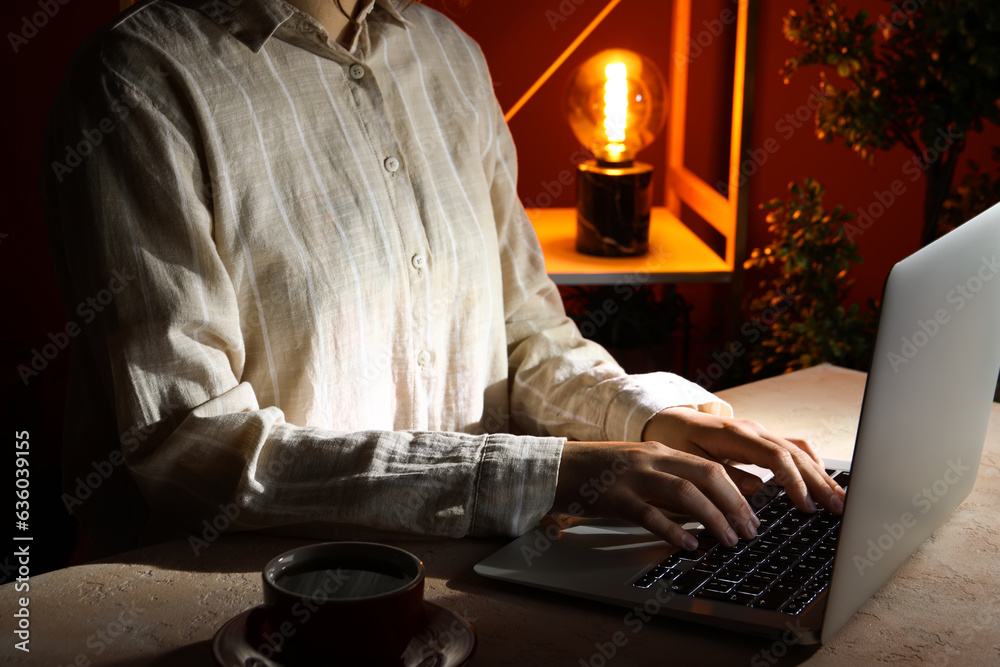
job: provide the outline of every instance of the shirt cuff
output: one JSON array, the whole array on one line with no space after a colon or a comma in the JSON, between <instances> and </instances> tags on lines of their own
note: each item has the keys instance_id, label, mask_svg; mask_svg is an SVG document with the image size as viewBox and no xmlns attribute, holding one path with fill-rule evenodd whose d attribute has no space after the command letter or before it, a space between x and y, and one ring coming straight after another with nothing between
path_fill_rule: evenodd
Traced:
<instances>
[{"instance_id":1,"label":"shirt cuff","mask_svg":"<svg viewBox=\"0 0 1000 667\"><path fill-rule=\"evenodd\" d=\"M490 434L484 447L477 480L471 530L471 536L520 535L535 525L551 508L554 501L560 460L565 438L518 436L502 434Z\"/></svg>"},{"instance_id":2,"label":"shirt cuff","mask_svg":"<svg viewBox=\"0 0 1000 667\"><path fill-rule=\"evenodd\" d=\"M658 372L629 376L627 384L612 400L608 408L605 424L605 431L610 441L640 442L645 424L661 410L671 407L689 407L703 412L726 417L734 416L730 405L698 385L672 373Z\"/></svg>"}]
</instances>

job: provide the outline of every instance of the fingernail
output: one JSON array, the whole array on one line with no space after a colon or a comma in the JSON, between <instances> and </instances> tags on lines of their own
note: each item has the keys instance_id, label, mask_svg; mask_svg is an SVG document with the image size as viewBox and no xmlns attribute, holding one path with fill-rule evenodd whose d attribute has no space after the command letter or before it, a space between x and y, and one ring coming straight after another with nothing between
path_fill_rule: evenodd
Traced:
<instances>
[{"instance_id":1,"label":"fingernail","mask_svg":"<svg viewBox=\"0 0 1000 667\"><path fill-rule=\"evenodd\" d=\"M754 526L755 529L759 527L761 523L760 519L756 514L752 515L751 520L753 522Z\"/></svg>"},{"instance_id":2,"label":"fingernail","mask_svg":"<svg viewBox=\"0 0 1000 667\"><path fill-rule=\"evenodd\" d=\"M689 551L695 551L698 547L698 543L697 539L690 535L685 535L682 540L685 549Z\"/></svg>"},{"instance_id":3,"label":"fingernail","mask_svg":"<svg viewBox=\"0 0 1000 667\"><path fill-rule=\"evenodd\" d=\"M814 500L810 496L806 496L806 507L810 510L808 511L814 512L818 509L817 505Z\"/></svg>"},{"instance_id":4,"label":"fingernail","mask_svg":"<svg viewBox=\"0 0 1000 667\"><path fill-rule=\"evenodd\" d=\"M753 518L747 522L746 529L750 540L751 539L755 538L757 534L756 531L756 526L753 519L756 519L755 515Z\"/></svg>"},{"instance_id":5,"label":"fingernail","mask_svg":"<svg viewBox=\"0 0 1000 667\"><path fill-rule=\"evenodd\" d=\"M738 538L734 530L730 527L731 528L727 528L726 536L728 544L728 546L734 546L738 542Z\"/></svg>"},{"instance_id":6,"label":"fingernail","mask_svg":"<svg viewBox=\"0 0 1000 667\"><path fill-rule=\"evenodd\" d=\"M839 514L843 512L844 504L842 499L838 495L834 495L831 499L830 503L832 508L834 512Z\"/></svg>"}]
</instances>

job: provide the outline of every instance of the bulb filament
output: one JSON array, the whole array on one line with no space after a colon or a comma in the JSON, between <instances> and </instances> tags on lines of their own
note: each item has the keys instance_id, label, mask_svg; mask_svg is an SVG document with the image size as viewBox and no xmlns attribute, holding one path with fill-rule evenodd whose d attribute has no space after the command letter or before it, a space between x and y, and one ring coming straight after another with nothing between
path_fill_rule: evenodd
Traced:
<instances>
[{"instance_id":1,"label":"bulb filament","mask_svg":"<svg viewBox=\"0 0 1000 667\"><path fill-rule=\"evenodd\" d=\"M612 161L617 160L625 150L623 143L625 141L626 113L628 102L627 70L625 64L620 62L608 64L605 69L606 78L604 102L605 106L604 111L605 119L604 123L605 131L609 143L607 150Z\"/></svg>"}]
</instances>

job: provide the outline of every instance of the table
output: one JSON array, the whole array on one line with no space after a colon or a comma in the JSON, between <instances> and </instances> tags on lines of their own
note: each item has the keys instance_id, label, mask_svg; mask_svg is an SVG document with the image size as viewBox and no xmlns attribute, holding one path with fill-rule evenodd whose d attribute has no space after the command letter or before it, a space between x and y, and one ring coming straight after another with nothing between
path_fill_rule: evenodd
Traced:
<instances>
[{"instance_id":1,"label":"table","mask_svg":"<svg viewBox=\"0 0 1000 667\"><path fill-rule=\"evenodd\" d=\"M1000 532L995 519L1000 502L1000 405L994 405L978 481L972 494L832 641L821 647L786 646L771 641L657 617L636 631L622 623L627 610L480 578L472 572L473 565L505 541L476 539L396 542L423 558L428 572L426 598L463 614L475 625L479 644L473 665L582 666L684 664L711 665L808 665L812 667L892 663L948 665L997 665L1000 661ZM247 533L223 537L195 555L186 541L169 542L120 555L110 561L80 565L31 578L32 653L13 651L9 618L19 595L10 583L0 589L4 630L0 664L60 665L79 664L212 667L210 638L226 620L261 601L259 570L275 555L306 541ZM821 366L719 392L741 415L758 420L786 436L808 437L827 458L845 458L851 451L866 376L831 366ZM611 659L602 657L616 633L624 631L627 639Z\"/></svg>"}]
</instances>

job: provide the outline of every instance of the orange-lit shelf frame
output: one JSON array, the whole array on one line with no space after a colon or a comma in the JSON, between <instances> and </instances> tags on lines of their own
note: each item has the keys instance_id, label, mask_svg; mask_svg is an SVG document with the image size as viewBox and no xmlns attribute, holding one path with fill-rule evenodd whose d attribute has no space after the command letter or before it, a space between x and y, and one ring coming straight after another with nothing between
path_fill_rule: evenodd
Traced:
<instances>
[{"instance_id":1,"label":"orange-lit shelf frame","mask_svg":"<svg viewBox=\"0 0 1000 667\"><path fill-rule=\"evenodd\" d=\"M600 258L575 252L576 211L570 208L529 209L528 213L541 243L548 273L557 284L611 284L648 271L650 282L733 282L738 291L746 243L747 187L740 180L740 157L745 150L752 82L746 78L752 66L755 0L739 0L736 10L736 35L727 196L723 195L686 167L684 162L688 80L688 61L692 0L675 0L672 21L673 27L669 85L671 110L667 141L667 171L665 179L665 207L654 207L651 218L649 255L631 258ZM682 203L687 205L718 232L725 240L724 256L718 255L680 220ZM589 33L620 0L612 0L585 32ZM578 37L553 65L559 65L582 40ZM529 93L546 81L555 68L551 66ZM509 119L531 95L527 93L508 114Z\"/></svg>"},{"instance_id":2,"label":"orange-lit shelf frame","mask_svg":"<svg viewBox=\"0 0 1000 667\"><path fill-rule=\"evenodd\" d=\"M625 282L658 283L697 282L728 282L733 274L730 267L665 207L654 207L651 218L649 254L637 257L606 258L580 254L575 249L576 227L576 209L567 208L526 209L540 240L545 258L546 271L555 283L569 285L604 285Z\"/></svg>"}]
</instances>

